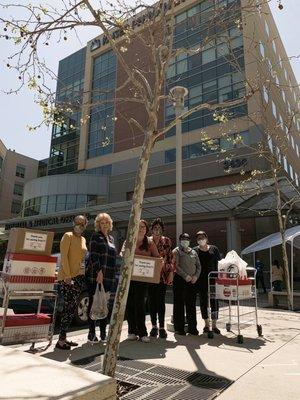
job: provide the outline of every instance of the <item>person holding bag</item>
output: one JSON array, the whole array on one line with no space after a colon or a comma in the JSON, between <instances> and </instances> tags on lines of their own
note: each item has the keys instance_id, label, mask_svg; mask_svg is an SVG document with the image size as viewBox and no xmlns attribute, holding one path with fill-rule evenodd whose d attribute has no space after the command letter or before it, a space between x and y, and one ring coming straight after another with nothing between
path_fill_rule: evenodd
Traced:
<instances>
[{"instance_id":1,"label":"person holding bag","mask_svg":"<svg viewBox=\"0 0 300 400\"><path fill-rule=\"evenodd\" d=\"M116 271L117 273L116 258L117 254L113 237L108 233L112 231L113 222L108 213L99 213L95 219L95 231L90 240L90 257L86 273L87 285L89 295L88 318L89 326L88 341L92 343L98 342L98 339L96 335L96 320L92 319L90 315L93 303L93 299L97 288L101 291L102 284L108 300L110 294L112 294L116 289ZM100 319L100 335L101 341L106 341L106 326L110 318L112 309L109 307L107 317Z\"/></svg>"},{"instance_id":2,"label":"person holding bag","mask_svg":"<svg viewBox=\"0 0 300 400\"><path fill-rule=\"evenodd\" d=\"M67 340L67 331L73 319L78 302L79 296L83 289L85 284L85 276L84 278L85 266L84 261L87 250L85 238L82 235L87 225L87 221L86 217L82 215L79 215L74 218L72 232L66 232L63 236L60 243L61 261L61 265L58 274L58 280L59 286L63 299L63 309L60 322L60 328L59 339L55 347L62 350L70 350L72 345L77 347L78 343Z\"/></svg>"}]
</instances>

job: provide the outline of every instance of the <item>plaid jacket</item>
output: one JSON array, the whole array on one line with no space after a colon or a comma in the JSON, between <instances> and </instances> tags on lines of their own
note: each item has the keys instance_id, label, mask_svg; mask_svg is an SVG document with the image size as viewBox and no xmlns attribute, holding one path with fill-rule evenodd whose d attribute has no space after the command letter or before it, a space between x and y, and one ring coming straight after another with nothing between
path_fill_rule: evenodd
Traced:
<instances>
[{"instance_id":1,"label":"plaid jacket","mask_svg":"<svg viewBox=\"0 0 300 400\"><path fill-rule=\"evenodd\" d=\"M116 249L114 245L114 240L112 236L109 236L107 241L107 237L101 233L103 232L95 232L92 236L90 241L89 248L90 254L89 261L86 272L86 278L91 282L96 282L96 278L99 271L101 270L103 274L103 284L106 291L114 292L116 289L116 271L117 273L116 258L117 254Z\"/></svg>"}]
</instances>

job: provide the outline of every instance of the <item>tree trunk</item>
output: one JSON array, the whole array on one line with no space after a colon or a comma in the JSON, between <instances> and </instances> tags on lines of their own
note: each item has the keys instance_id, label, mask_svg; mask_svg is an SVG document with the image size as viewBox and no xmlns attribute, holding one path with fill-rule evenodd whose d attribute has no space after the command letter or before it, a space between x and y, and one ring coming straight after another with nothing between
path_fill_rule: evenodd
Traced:
<instances>
[{"instance_id":1,"label":"tree trunk","mask_svg":"<svg viewBox=\"0 0 300 400\"><path fill-rule=\"evenodd\" d=\"M114 377L117 359L122 326L125 313L127 299L132 271L139 224L145 188L145 181L151 152L155 141L153 131L148 129L143 146L135 183L135 187L132 202L132 206L129 221L127 233L120 278L116 294L109 328L108 339L104 356L102 370L103 374Z\"/></svg>"},{"instance_id":2,"label":"tree trunk","mask_svg":"<svg viewBox=\"0 0 300 400\"><path fill-rule=\"evenodd\" d=\"M287 252L285 236L285 224L283 220L281 199L278 178L276 171L276 169L273 169L274 173L274 181L277 200L277 209L276 207L278 221L282 244L281 243L283 262L283 266L284 278L287 294L287 299L288 309L291 310L292 308L293 299L292 298L293 294L291 291L289 265Z\"/></svg>"}]
</instances>

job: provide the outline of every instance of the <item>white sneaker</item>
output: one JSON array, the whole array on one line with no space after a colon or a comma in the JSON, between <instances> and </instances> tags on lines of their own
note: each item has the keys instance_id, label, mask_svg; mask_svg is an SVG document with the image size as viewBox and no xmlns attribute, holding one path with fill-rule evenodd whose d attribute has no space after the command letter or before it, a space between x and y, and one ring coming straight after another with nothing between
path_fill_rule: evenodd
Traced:
<instances>
[{"instance_id":1,"label":"white sneaker","mask_svg":"<svg viewBox=\"0 0 300 400\"><path fill-rule=\"evenodd\" d=\"M137 336L134 334L128 334L127 339L133 341L137 340Z\"/></svg>"},{"instance_id":2,"label":"white sneaker","mask_svg":"<svg viewBox=\"0 0 300 400\"><path fill-rule=\"evenodd\" d=\"M144 343L149 343L150 342L150 338L148 336L144 336L140 338L140 341Z\"/></svg>"}]
</instances>

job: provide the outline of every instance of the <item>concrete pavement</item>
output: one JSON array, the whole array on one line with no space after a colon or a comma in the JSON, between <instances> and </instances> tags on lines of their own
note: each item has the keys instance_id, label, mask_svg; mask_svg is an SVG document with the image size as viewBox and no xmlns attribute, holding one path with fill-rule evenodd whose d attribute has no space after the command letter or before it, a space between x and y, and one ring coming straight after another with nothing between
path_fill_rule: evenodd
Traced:
<instances>
[{"instance_id":1,"label":"concrete pavement","mask_svg":"<svg viewBox=\"0 0 300 400\"><path fill-rule=\"evenodd\" d=\"M169 332L167 340L157 339L151 339L151 343L132 342L126 341L127 327L124 322L121 338L120 356L133 359L171 367L178 369L225 377L235 382L219 396L220 400L233 400L237 399L249 400L261 398L265 400L282 400L282 398L290 400L300 400L300 322L299 313L277 310L259 309L259 321L263 329L263 337L258 337L255 326L246 327L242 332L244 339L244 344L238 344L234 334L225 330L222 325L222 335L215 335L214 339L208 339L205 335L181 337ZM41 356L65 363L75 363L79 360L88 357L95 360L95 369L105 345L99 344L92 346L86 343L87 331L77 331L72 338L79 342L79 347L69 352L60 351L50 348ZM203 324L198 316L199 330ZM150 321L148 320L147 324L150 329Z\"/></svg>"}]
</instances>

